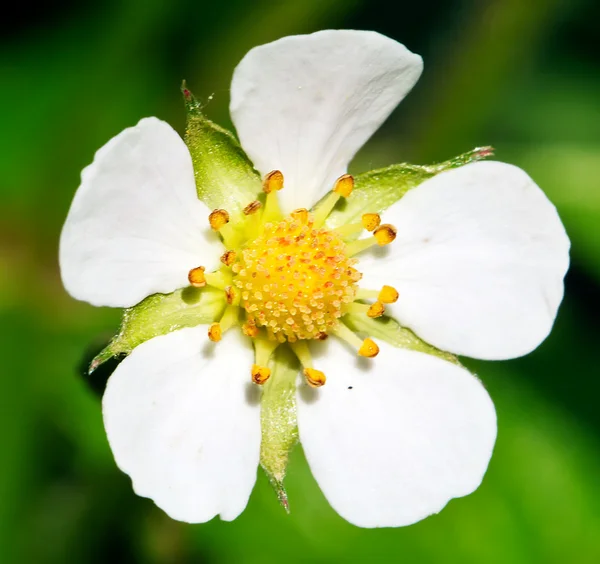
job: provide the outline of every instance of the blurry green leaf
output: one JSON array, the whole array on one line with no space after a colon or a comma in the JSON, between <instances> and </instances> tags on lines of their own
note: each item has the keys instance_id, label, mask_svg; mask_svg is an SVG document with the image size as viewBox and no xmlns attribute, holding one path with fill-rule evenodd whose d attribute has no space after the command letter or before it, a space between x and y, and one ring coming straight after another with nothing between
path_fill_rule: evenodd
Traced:
<instances>
[{"instance_id":1,"label":"blurry green leaf","mask_svg":"<svg viewBox=\"0 0 600 564\"><path fill-rule=\"evenodd\" d=\"M191 153L194 169L196 185L199 199L212 209L217 208L226 209L233 218L240 217L245 206L256 199L262 191L262 183L259 175L235 138L230 132L207 119L202 112L202 107L184 83L182 90L186 104L187 118L185 141Z\"/></svg>"},{"instance_id":2,"label":"blurry green leaf","mask_svg":"<svg viewBox=\"0 0 600 564\"><path fill-rule=\"evenodd\" d=\"M444 171L462 166L491 156L493 151L492 147L480 147L439 164L419 166L405 163L393 165L354 176L355 185L351 195L348 199L341 199L328 218L326 224L331 229L345 224L359 221L362 213L379 213L386 209L404 196L406 192L428 179Z\"/></svg>"},{"instance_id":3,"label":"blurry green leaf","mask_svg":"<svg viewBox=\"0 0 600 564\"><path fill-rule=\"evenodd\" d=\"M385 316L378 318L370 318L365 315L353 314L349 314L344 317L344 321L353 331L365 333L372 337L381 339L399 348L404 348L436 356L444 360L460 365L458 358L452 354L438 349L422 340L413 333L410 329L400 326L399 323L390 317Z\"/></svg>"},{"instance_id":4,"label":"blurry green leaf","mask_svg":"<svg viewBox=\"0 0 600 564\"><path fill-rule=\"evenodd\" d=\"M288 505L287 495L283 485L290 451L298 440L298 434L296 410L296 380L299 368L296 358L288 346L279 346L272 357L270 365L272 373L270 379L264 384L261 402L261 422L262 436L260 456L260 462L278 496L280 502L287 511Z\"/></svg>"},{"instance_id":5,"label":"blurry green leaf","mask_svg":"<svg viewBox=\"0 0 600 564\"><path fill-rule=\"evenodd\" d=\"M213 322L222 312L225 306L225 297L224 292L208 287L200 289L190 286L167 295L163 294L152 295L133 307L125 310L120 330L118 334L105 349L92 361L89 371L93 371L104 362L114 356L129 353L140 344L154 337L166 334L185 327L192 327Z\"/></svg>"}]
</instances>

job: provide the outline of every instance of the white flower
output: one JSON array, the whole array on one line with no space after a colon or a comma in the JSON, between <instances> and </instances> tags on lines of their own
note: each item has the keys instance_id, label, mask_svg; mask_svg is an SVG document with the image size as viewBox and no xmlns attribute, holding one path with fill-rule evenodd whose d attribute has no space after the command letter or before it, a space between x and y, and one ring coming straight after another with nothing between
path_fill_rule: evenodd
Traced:
<instances>
[{"instance_id":1,"label":"white flower","mask_svg":"<svg viewBox=\"0 0 600 564\"><path fill-rule=\"evenodd\" d=\"M197 198L193 164L187 147L170 126L155 118L144 119L106 144L84 171L61 237L60 262L65 287L74 297L98 306L131 307L152 294L172 292L192 284L226 289L228 303L220 322L185 328L148 340L134 349L110 377L103 403L106 432L119 467L131 477L137 494L148 497L175 519L201 523L217 515L231 521L244 510L255 481L261 446L261 385L270 377L269 358L276 345L287 341L303 364L296 395L298 433L313 474L330 503L346 520L363 527L408 525L442 509L451 498L467 495L480 485L497 437L495 407L478 379L449 357L388 345L382 327L379 347L369 338L361 338L340 319L346 312L367 320L386 309L398 322L438 349L481 359L498 360L524 355L536 348L550 332L562 295L570 243L555 209L526 172L501 162L477 162L436 175L415 188L386 210L382 226L376 213L362 218L374 235L355 241L360 224L332 230L323 223L337 200L350 195L353 179L345 173L350 160L415 84L422 70L422 60L398 43L371 31L323 31L312 35L288 37L250 51L235 70L231 91L231 111L241 144L265 180L266 203L229 222L223 210L211 213L212 232L206 224L210 209ZM322 199L311 215L304 209Z\"/></svg>"}]
</instances>

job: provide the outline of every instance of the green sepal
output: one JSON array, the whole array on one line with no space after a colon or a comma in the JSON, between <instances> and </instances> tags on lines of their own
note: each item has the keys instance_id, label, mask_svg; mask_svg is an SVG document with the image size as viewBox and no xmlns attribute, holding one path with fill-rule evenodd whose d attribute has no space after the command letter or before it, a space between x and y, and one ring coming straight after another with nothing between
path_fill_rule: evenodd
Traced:
<instances>
[{"instance_id":1,"label":"green sepal","mask_svg":"<svg viewBox=\"0 0 600 564\"><path fill-rule=\"evenodd\" d=\"M182 328L211 323L221 315L226 304L224 292L208 287L200 289L189 286L169 294L154 294L133 307L125 309L119 332L102 352L96 356L90 365L88 372L92 372L104 362L112 357L129 353L140 344L154 337L166 334Z\"/></svg>"},{"instance_id":2,"label":"green sepal","mask_svg":"<svg viewBox=\"0 0 600 564\"><path fill-rule=\"evenodd\" d=\"M262 182L260 176L232 133L207 119L202 112L202 107L183 82L182 89L187 112L186 129L184 140L191 154L198 197L211 209L220 208L227 210L234 220L241 218L243 208L256 199L262 191Z\"/></svg>"},{"instance_id":3,"label":"green sepal","mask_svg":"<svg viewBox=\"0 0 600 564\"><path fill-rule=\"evenodd\" d=\"M261 424L262 436L260 454L260 463L277 495L279 502L288 513L289 505L287 495L283 483L285 476L290 451L298 441L298 433L296 403L296 381L299 370L299 364L294 354L288 346L279 346L271 358L269 365L271 369L271 377L263 386L263 393L261 399Z\"/></svg>"},{"instance_id":4,"label":"green sepal","mask_svg":"<svg viewBox=\"0 0 600 564\"><path fill-rule=\"evenodd\" d=\"M490 147L480 147L444 162L432 165L416 165L404 163L393 165L354 176L354 188L351 195L347 200L342 197L327 219L326 226L332 228L360 221L362 214L367 213L380 213L402 198L410 189L414 188L426 180L442 172L484 159L492 155L494 150Z\"/></svg>"},{"instance_id":5,"label":"green sepal","mask_svg":"<svg viewBox=\"0 0 600 564\"><path fill-rule=\"evenodd\" d=\"M384 316L377 318L369 318L368 316L359 314L348 314L343 319L344 323L351 329L356 332L361 332L367 334L371 337L385 341L396 347L408 349L432 355L457 365L462 365L455 355L438 349L422 340L418 337L409 329L401 326L397 321L390 317Z\"/></svg>"}]
</instances>

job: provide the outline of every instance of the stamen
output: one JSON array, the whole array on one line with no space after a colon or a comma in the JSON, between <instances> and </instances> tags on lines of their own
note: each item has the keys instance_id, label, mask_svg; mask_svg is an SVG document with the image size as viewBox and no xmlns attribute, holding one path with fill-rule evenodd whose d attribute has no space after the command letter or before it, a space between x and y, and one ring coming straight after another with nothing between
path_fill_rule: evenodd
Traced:
<instances>
[{"instance_id":1,"label":"stamen","mask_svg":"<svg viewBox=\"0 0 600 564\"><path fill-rule=\"evenodd\" d=\"M379 301L374 302L369 308L367 312L367 316L371 318L377 318L383 315L385 311L385 307L383 303Z\"/></svg>"},{"instance_id":2,"label":"stamen","mask_svg":"<svg viewBox=\"0 0 600 564\"><path fill-rule=\"evenodd\" d=\"M352 176L346 173L337 179L333 189L322 201L314 211L314 223L316 228L321 227L332 210L340 198L341 197L348 198L353 190L354 184L354 180Z\"/></svg>"},{"instance_id":3,"label":"stamen","mask_svg":"<svg viewBox=\"0 0 600 564\"><path fill-rule=\"evenodd\" d=\"M271 375L271 369L265 366L260 366L256 364L252 364L251 374L253 383L258 385L262 385L269 379Z\"/></svg>"},{"instance_id":4,"label":"stamen","mask_svg":"<svg viewBox=\"0 0 600 564\"><path fill-rule=\"evenodd\" d=\"M243 209L243 213L247 216L255 214L262 206L261 202L257 200L255 200L249 204Z\"/></svg>"},{"instance_id":5,"label":"stamen","mask_svg":"<svg viewBox=\"0 0 600 564\"><path fill-rule=\"evenodd\" d=\"M292 217L303 225L307 224L309 220L309 212L307 209L303 208L299 208L291 212L291 217Z\"/></svg>"},{"instance_id":6,"label":"stamen","mask_svg":"<svg viewBox=\"0 0 600 564\"><path fill-rule=\"evenodd\" d=\"M399 293L396 289L388 285L384 285L378 296L378 300L384 303L393 303L397 301L399 297Z\"/></svg>"},{"instance_id":7,"label":"stamen","mask_svg":"<svg viewBox=\"0 0 600 564\"><path fill-rule=\"evenodd\" d=\"M239 237L232 225L229 224L230 218L229 213L223 209L214 209L209 215L209 222L212 229L220 233L224 241L228 247L237 247L239 244Z\"/></svg>"},{"instance_id":8,"label":"stamen","mask_svg":"<svg viewBox=\"0 0 600 564\"><path fill-rule=\"evenodd\" d=\"M396 228L392 225L388 224L383 224L374 230L374 236L380 246L384 246L394 241L396 237L397 232Z\"/></svg>"},{"instance_id":9,"label":"stamen","mask_svg":"<svg viewBox=\"0 0 600 564\"><path fill-rule=\"evenodd\" d=\"M356 293L356 299L359 300L375 299L384 304L394 303L398 300L399 294L397 290L391 286L384 285L380 291L361 288L358 289Z\"/></svg>"},{"instance_id":10,"label":"stamen","mask_svg":"<svg viewBox=\"0 0 600 564\"><path fill-rule=\"evenodd\" d=\"M253 239L259 235L261 223L261 215L263 214L257 213L262 207L261 201L255 200L246 206L243 211L246 217L244 232L247 240Z\"/></svg>"},{"instance_id":11,"label":"stamen","mask_svg":"<svg viewBox=\"0 0 600 564\"><path fill-rule=\"evenodd\" d=\"M209 217L209 221L210 225L213 230L218 231L231 220L228 212L223 209L215 209L210 213Z\"/></svg>"},{"instance_id":12,"label":"stamen","mask_svg":"<svg viewBox=\"0 0 600 564\"><path fill-rule=\"evenodd\" d=\"M304 373L307 383L312 387L320 387L324 385L326 381L325 374L321 371L314 369L312 363L312 357L308 346L305 341L296 341L289 344L304 368Z\"/></svg>"},{"instance_id":13,"label":"stamen","mask_svg":"<svg viewBox=\"0 0 600 564\"><path fill-rule=\"evenodd\" d=\"M363 231L364 227L362 223L353 223L349 224L343 225L334 229L335 232L342 237L345 238L349 236Z\"/></svg>"},{"instance_id":14,"label":"stamen","mask_svg":"<svg viewBox=\"0 0 600 564\"><path fill-rule=\"evenodd\" d=\"M306 380L308 384L312 387L320 387L324 385L326 381L326 375L321 371L317 370L313 368L305 368L303 372Z\"/></svg>"},{"instance_id":15,"label":"stamen","mask_svg":"<svg viewBox=\"0 0 600 564\"><path fill-rule=\"evenodd\" d=\"M207 283L205 275L205 267L199 265L198 267L191 269L188 274L188 280L193 287L200 288L204 287Z\"/></svg>"},{"instance_id":16,"label":"stamen","mask_svg":"<svg viewBox=\"0 0 600 564\"><path fill-rule=\"evenodd\" d=\"M373 236L351 242L347 244L347 256L353 256L375 245L384 246L394 241L397 231L395 227L389 224L384 224L375 229Z\"/></svg>"},{"instance_id":17,"label":"stamen","mask_svg":"<svg viewBox=\"0 0 600 564\"><path fill-rule=\"evenodd\" d=\"M216 342L221 341L223 333L224 333L233 326L237 324L239 320L239 308L235 306L229 305L226 308L220 321L211 324L208 331L208 336L211 341Z\"/></svg>"},{"instance_id":18,"label":"stamen","mask_svg":"<svg viewBox=\"0 0 600 564\"><path fill-rule=\"evenodd\" d=\"M281 213L277 196L277 192L283 188L284 184L284 177L280 170L273 170L264 177L263 184L263 191L267 194L264 212L263 212L261 220L261 225L265 225L266 223L281 218Z\"/></svg>"},{"instance_id":19,"label":"stamen","mask_svg":"<svg viewBox=\"0 0 600 564\"><path fill-rule=\"evenodd\" d=\"M372 232L378 227L379 227L381 223L381 219L379 214L373 213L367 213L362 215L361 222L362 226L368 231Z\"/></svg>"},{"instance_id":20,"label":"stamen","mask_svg":"<svg viewBox=\"0 0 600 564\"><path fill-rule=\"evenodd\" d=\"M253 341L255 350L255 365L254 363L251 370L252 380L255 384L262 385L269 379L271 372L267 365L272 354L279 344L278 342L265 339L256 339Z\"/></svg>"},{"instance_id":21,"label":"stamen","mask_svg":"<svg viewBox=\"0 0 600 564\"><path fill-rule=\"evenodd\" d=\"M248 321L242 325L242 331L245 335L249 337L254 338L258 336L260 331L256 324L250 320Z\"/></svg>"},{"instance_id":22,"label":"stamen","mask_svg":"<svg viewBox=\"0 0 600 564\"><path fill-rule=\"evenodd\" d=\"M235 261L237 256L236 252L232 250L228 250L220 257L220 261L227 266L231 266Z\"/></svg>"},{"instance_id":23,"label":"stamen","mask_svg":"<svg viewBox=\"0 0 600 564\"><path fill-rule=\"evenodd\" d=\"M238 306L241 300L241 293L232 286L227 286L225 289L226 300L229 305L233 305Z\"/></svg>"},{"instance_id":24,"label":"stamen","mask_svg":"<svg viewBox=\"0 0 600 564\"><path fill-rule=\"evenodd\" d=\"M371 358L375 357L378 353L379 349L375 342L368 338L363 340L348 327L344 323L340 323L331 331L337 336L355 348L360 356Z\"/></svg>"}]
</instances>

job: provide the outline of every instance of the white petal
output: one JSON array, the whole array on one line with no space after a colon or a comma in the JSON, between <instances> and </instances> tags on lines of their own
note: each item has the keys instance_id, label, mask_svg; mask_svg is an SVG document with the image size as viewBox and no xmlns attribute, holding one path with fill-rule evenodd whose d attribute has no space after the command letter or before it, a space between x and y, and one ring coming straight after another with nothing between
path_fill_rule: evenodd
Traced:
<instances>
[{"instance_id":1,"label":"white petal","mask_svg":"<svg viewBox=\"0 0 600 564\"><path fill-rule=\"evenodd\" d=\"M288 212L299 207L309 207L331 188L338 177L345 173L352 158L415 84L422 71L422 60L399 43L377 33L367 31L327 30L308 35L287 37L251 50L236 68L231 88L231 114L243 147L263 175L278 168L285 177L285 189L279 193L283 208Z\"/></svg>"},{"instance_id":2,"label":"white petal","mask_svg":"<svg viewBox=\"0 0 600 564\"><path fill-rule=\"evenodd\" d=\"M238 331L232 330L218 344L208 343L206 325L181 330L149 340L135 349L118 367L109 380L103 401L104 420L108 438L118 466L130 476L137 494L151 499L172 518L191 523L204 522L219 514L224 521L236 518L244 510L256 479L261 437L259 398L255 396L249 376L252 359L251 344Z\"/></svg>"},{"instance_id":3,"label":"white petal","mask_svg":"<svg viewBox=\"0 0 600 564\"><path fill-rule=\"evenodd\" d=\"M479 486L491 457L496 435L496 418L493 404L480 382L465 369L424 353L401 349L382 343L377 358L370 360L352 358L340 343L331 338L325 353L315 359L315 366L326 373L327 383L317 390L301 385L298 395L298 419L300 439L313 474L332 507L349 522L364 527L406 526L440 511L450 499L467 495Z\"/></svg>"},{"instance_id":4,"label":"white petal","mask_svg":"<svg viewBox=\"0 0 600 564\"><path fill-rule=\"evenodd\" d=\"M84 170L61 236L60 249L61 274L67 291L76 298L97 305L128 307L155 293L167 293L188 285L187 276L190 269L200 265L211 268L218 263L220 245L208 226L209 209L197 199L191 157L182 139L169 125L155 118L147 118L116 136L96 153L93 163Z\"/></svg>"},{"instance_id":5,"label":"white petal","mask_svg":"<svg viewBox=\"0 0 600 564\"><path fill-rule=\"evenodd\" d=\"M555 208L529 176L519 168L499 162L481 162L437 175L409 193L384 214L384 221L394 224L399 229L396 241L383 251L384 258L374 259L373 254L360 261L358 268L364 274L361 286L375 288L383 284L393 285L400 292L400 299L389 308L399 322L415 331L421 338L437 347L457 354L492 360L518 357L535 349L549 334L563 295L563 279L569 264L569 241Z\"/></svg>"}]
</instances>

